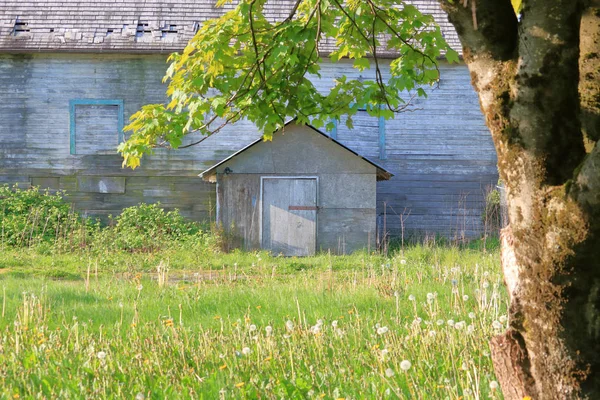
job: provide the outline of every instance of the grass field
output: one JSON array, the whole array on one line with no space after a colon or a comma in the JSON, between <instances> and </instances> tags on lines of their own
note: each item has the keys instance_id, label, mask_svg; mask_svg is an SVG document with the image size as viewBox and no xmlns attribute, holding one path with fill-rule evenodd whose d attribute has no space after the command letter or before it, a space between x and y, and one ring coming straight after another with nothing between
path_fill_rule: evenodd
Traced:
<instances>
[{"instance_id":1,"label":"grass field","mask_svg":"<svg viewBox=\"0 0 600 400\"><path fill-rule=\"evenodd\" d=\"M389 257L365 254L340 257L325 255L305 259L272 257L265 253L232 253L228 254L173 248L152 254L110 253L105 254L73 253L56 254L39 250L5 248L0 257L0 286L2 301L0 356L0 398L326 398L331 399L386 398L449 399L502 398L494 379L488 344L490 337L506 325L506 295L501 282L497 252L485 253L453 247L413 247Z\"/></svg>"}]
</instances>

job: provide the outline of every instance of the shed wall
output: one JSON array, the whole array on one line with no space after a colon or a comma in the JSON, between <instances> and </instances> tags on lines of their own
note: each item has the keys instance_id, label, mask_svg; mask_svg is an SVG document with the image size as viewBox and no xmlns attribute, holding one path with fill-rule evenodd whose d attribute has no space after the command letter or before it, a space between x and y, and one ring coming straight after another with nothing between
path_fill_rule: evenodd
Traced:
<instances>
[{"instance_id":1,"label":"shed wall","mask_svg":"<svg viewBox=\"0 0 600 400\"><path fill-rule=\"evenodd\" d=\"M67 190L75 207L91 215L117 214L122 208L141 202L161 202L168 208L180 207L184 215L196 219L214 217L215 205L214 186L197 179L197 174L260 137L254 126L244 121L225 129L195 147L173 151L160 148L135 171L121 169L121 158L116 154L70 154L70 124L69 101L73 99L106 99L123 100L125 121L144 104L164 101L165 85L160 83L166 69L164 55L62 54L0 54L0 147L0 183L17 183L23 186L38 185ZM383 166L395 175L391 181L377 183L377 214L382 226L384 217L391 234L400 234L399 213L411 214L406 220L406 232L434 232L450 236L460 234L473 237L482 231L481 216L485 188L497 182L496 157L489 133L485 126L466 66L440 64L441 78L439 87L428 91L429 98L417 101L416 110L398 115L396 119L384 122L360 112L354 119L355 131L348 131L342 120L334 134L343 143ZM358 72L347 62L332 64L325 62L322 66L322 80L312 77L317 87L324 91L341 75L370 77L370 71ZM294 153L270 160L284 165L301 154Z\"/></svg>"},{"instance_id":2,"label":"shed wall","mask_svg":"<svg viewBox=\"0 0 600 400\"><path fill-rule=\"evenodd\" d=\"M258 143L217 168L217 185L219 204L218 218L223 227L230 233L229 238L234 246L249 249L260 249L261 209L261 176L300 177L318 177L317 206L317 251L331 251L335 253L345 253L375 245L376 231L376 168L367 162L309 128L291 125L286 128L286 135L276 134L271 142ZM224 173L225 169L232 172Z\"/></svg>"}]
</instances>

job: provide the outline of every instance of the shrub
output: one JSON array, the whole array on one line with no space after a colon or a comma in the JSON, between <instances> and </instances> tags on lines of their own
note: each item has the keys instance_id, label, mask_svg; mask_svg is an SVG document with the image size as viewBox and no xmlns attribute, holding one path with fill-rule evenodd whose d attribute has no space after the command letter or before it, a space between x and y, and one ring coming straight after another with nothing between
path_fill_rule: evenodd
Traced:
<instances>
[{"instance_id":1,"label":"shrub","mask_svg":"<svg viewBox=\"0 0 600 400\"><path fill-rule=\"evenodd\" d=\"M498 233L502 226L501 211L501 192L497 189L492 189L486 194L485 205L482 215L482 221L487 232L492 233Z\"/></svg>"},{"instance_id":2,"label":"shrub","mask_svg":"<svg viewBox=\"0 0 600 400\"><path fill-rule=\"evenodd\" d=\"M70 205L64 201L62 191L52 194L48 190L42 191L35 187L28 189L11 188L5 185L0 187L0 232L2 244L20 247L61 242L66 243L79 244L82 239L85 243L86 228L78 214L73 212ZM83 230L84 238L80 237Z\"/></svg>"},{"instance_id":3,"label":"shrub","mask_svg":"<svg viewBox=\"0 0 600 400\"><path fill-rule=\"evenodd\" d=\"M199 224L194 222L187 222L177 209L167 212L157 204L142 204L124 209L120 215L114 218L112 227L105 232L116 248L129 251L151 252L160 249L170 242L196 239L203 236Z\"/></svg>"}]
</instances>

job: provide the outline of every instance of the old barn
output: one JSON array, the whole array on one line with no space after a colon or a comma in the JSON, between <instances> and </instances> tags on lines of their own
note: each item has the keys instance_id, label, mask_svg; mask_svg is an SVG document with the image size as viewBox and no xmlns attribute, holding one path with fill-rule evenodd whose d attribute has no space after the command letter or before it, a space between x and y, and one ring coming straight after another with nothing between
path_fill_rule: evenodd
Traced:
<instances>
[{"instance_id":1,"label":"old barn","mask_svg":"<svg viewBox=\"0 0 600 400\"><path fill-rule=\"evenodd\" d=\"M115 147L128 134L122 131L130 116L144 104L165 102L165 86L161 81L167 67L166 58L170 52L181 50L202 22L223 12L210 0L135 1L131 0L49 0L41 2L30 0L3 0L0 10L0 142L0 183L66 190L74 206L86 215L104 217L141 202L160 202L166 209L179 208L185 216L198 220L215 220L217 213L215 184L199 179L197 175L261 138L254 125L243 122L230 126L193 147L181 150L159 149L135 171L123 169ZM395 176L375 183L375 205L369 200L368 212L375 215L378 235L399 235L403 214L406 235L432 233L448 236L474 237L483 233L482 212L486 188L497 182L496 154L465 65L441 62L439 86L428 89L428 98L416 100L412 112L399 114L392 120L384 120L360 111L354 120L354 130L348 130L343 121L327 135L356 153L371 160ZM355 70L349 60L331 64L324 53L320 78L310 77L320 90L326 91L340 75L370 80L374 72ZM422 11L433 14L451 45L459 51L460 46L455 32L435 0L412 0ZM284 18L294 1L269 1L269 17L275 20ZM346 209L345 198L338 196L339 208ZM328 141L332 150L341 148ZM356 223L354 214L347 223ZM384 76L388 67L382 62Z\"/></svg>"}]
</instances>

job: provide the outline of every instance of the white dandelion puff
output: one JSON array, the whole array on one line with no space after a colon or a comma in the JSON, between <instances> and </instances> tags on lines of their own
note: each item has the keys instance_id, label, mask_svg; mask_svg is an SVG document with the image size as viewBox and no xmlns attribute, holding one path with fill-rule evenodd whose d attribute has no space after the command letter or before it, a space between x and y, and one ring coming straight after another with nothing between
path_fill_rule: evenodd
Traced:
<instances>
[{"instance_id":1,"label":"white dandelion puff","mask_svg":"<svg viewBox=\"0 0 600 400\"><path fill-rule=\"evenodd\" d=\"M469 296L467 295L463 295L463 301L468 301L469 300Z\"/></svg>"},{"instance_id":2,"label":"white dandelion puff","mask_svg":"<svg viewBox=\"0 0 600 400\"><path fill-rule=\"evenodd\" d=\"M393 377L395 375L394 371L390 368L387 368L385 372L385 374L389 379L389 377Z\"/></svg>"},{"instance_id":3,"label":"white dandelion puff","mask_svg":"<svg viewBox=\"0 0 600 400\"><path fill-rule=\"evenodd\" d=\"M105 359L107 354L103 351L99 351L97 354L97 358L101 360L104 360Z\"/></svg>"},{"instance_id":4,"label":"white dandelion puff","mask_svg":"<svg viewBox=\"0 0 600 400\"><path fill-rule=\"evenodd\" d=\"M382 335L388 332L389 331L388 327L384 326L377 328L377 333L378 335Z\"/></svg>"},{"instance_id":5,"label":"white dandelion puff","mask_svg":"<svg viewBox=\"0 0 600 400\"><path fill-rule=\"evenodd\" d=\"M410 301L414 301L416 300L415 296L411 294L410 296L409 294L408 300Z\"/></svg>"},{"instance_id":6,"label":"white dandelion puff","mask_svg":"<svg viewBox=\"0 0 600 400\"><path fill-rule=\"evenodd\" d=\"M400 368L404 371L408 371L411 367L411 362L407 360L403 360L400 364Z\"/></svg>"},{"instance_id":7,"label":"white dandelion puff","mask_svg":"<svg viewBox=\"0 0 600 400\"><path fill-rule=\"evenodd\" d=\"M499 384L498 383L497 381L492 381L489 383L490 389L494 390L498 389Z\"/></svg>"},{"instance_id":8,"label":"white dandelion puff","mask_svg":"<svg viewBox=\"0 0 600 400\"><path fill-rule=\"evenodd\" d=\"M287 330L290 331L292 331L294 329L294 325L292 321L290 320L288 320L285 325Z\"/></svg>"},{"instance_id":9,"label":"white dandelion puff","mask_svg":"<svg viewBox=\"0 0 600 400\"><path fill-rule=\"evenodd\" d=\"M249 355L251 353L251 349L248 347L244 347L242 350L242 354L245 355Z\"/></svg>"}]
</instances>

